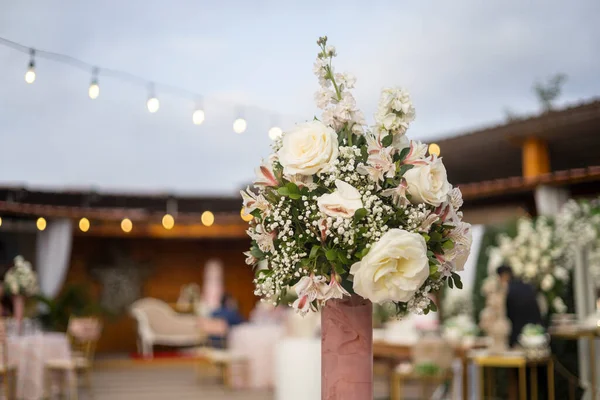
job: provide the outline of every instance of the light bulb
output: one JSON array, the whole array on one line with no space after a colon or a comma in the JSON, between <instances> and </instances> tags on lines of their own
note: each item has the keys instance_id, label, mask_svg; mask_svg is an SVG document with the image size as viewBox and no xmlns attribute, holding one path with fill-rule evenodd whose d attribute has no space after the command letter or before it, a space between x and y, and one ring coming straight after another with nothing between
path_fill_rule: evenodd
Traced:
<instances>
[{"instance_id":1,"label":"light bulb","mask_svg":"<svg viewBox=\"0 0 600 400\"><path fill-rule=\"evenodd\" d=\"M233 131L239 134L243 133L246 130L247 126L247 122L243 118L239 118L235 120L233 124Z\"/></svg>"},{"instance_id":2,"label":"light bulb","mask_svg":"<svg viewBox=\"0 0 600 400\"><path fill-rule=\"evenodd\" d=\"M45 218L41 217L37 219L36 224L38 230L43 231L46 229L47 225Z\"/></svg>"},{"instance_id":3,"label":"light bulb","mask_svg":"<svg viewBox=\"0 0 600 400\"><path fill-rule=\"evenodd\" d=\"M199 109L198 109L194 111L193 116L193 123L196 125L200 125L204 122L205 118L205 114L203 110Z\"/></svg>"},{"instance_id":4,"label":"light bulb","mask_svg":"<svg viewBox=\"0 0 600 400\"><path fill-rule=\"evenodd\" d=\"M428 148L429 154L433 155L440 156L440 154L441 150L439 145L435 143L431 143Z\"/></svg>"},{"instance_id":5,"label":"light bulb","mask_svg":"<svg viewBox=\"0 0 600 400\"><path fill-rule=\"evenodd\" d=\"M165 229L169 230L173 228L175 224L175 222L174 217L169 214L165 214L162 219L162 224Z\"/></svg>"},{"instance_id":6,"label":"light bulb","mask_svg":"<svg viewBox=\"0 0 600 400\"><path fill-rule=\"evenodd\" d=\"M281 137L282 133L282 129L276 126L271 127L268 132L269 137L271 140L275 140L280 137Z\"/></svg>"},{"instance_id":7,"label":"light bulb","mask_svg":"<svg viewBox=\"0 0 600 400\"><path fill-rule=\"evenodd\" d=\"M126 233L128 233L132 231L133 225L131 220L127 218L124 218L121 222L121 229Z\"/></svg>"},{"instance_id":8,"label":"light bulb","mask_svg":"<svg viewBox=\"0 0 600 400\"><path fill-rule=\"evenodd\" d=\"M82 232L87 232L90 228L90 221L86 218L84 217L80 219L79 223L79 227Z\"/></svg>"},{"instance_id":9,"label":"light bulb","mask_svg":"<svg viewBox=\"0 0 600 400\"><path fill-rule=\"evenodd\" d=\"M206 211L202 213L201 217L201 221L204 225L208 227L214 224L214 215L213 213L209 211Z\"/></svg>"},{"instance_id":10,"label":"light bulb","mask_svg":"<svg viewBox=\"0 0 600 400\"><path fill-rule=\"evenodd\" d=\"M249 222L250 221L254 218L252 214L247 214L244 212L244 208L242 208L240 212L241 217L245 222Z\"/></svg>"},{"instance_id":11,"label":"light bulb","mask_svg":"<svg viewBox=\"0 0 600 400\"><path fill-rule=\"evenodd\" d=\"M0 227L2 224L2 219L0 216Z\"/></svg>"},{"instance_id":12,"label":"light bulb","mask_svg":"<svg viewBox=\"0 0 600 400\"><path fill-rule=\"evenodd\" d=\"M97 99L100 93L100 88L97 82L97 81L94 80L90 85L88 91L88 92L90 99Z\"/></svg>"},{"instance_id":13,"label":"light bulb","mask_svg":"<svg viewBox=\"0 0 600 400\"><path fill-rule=\"evenodd\" d=\"M159 100L155 97L154 98L153 96L149 98L147 102L147 107L149 112L153 113L157 112L160 106L160 104Z\"/></svg>"},{"instance_id":14,"label":"light bulb","mask_svg":"<svg viewBox=\"0 0 600 400\"><path fill-rule=\"evenodd\" d=\"M29 84L31 84L35 81L36 77L35 67L33 63L30 63L29 67L25 75L25 81Z\"/></svg>"}]
</instances>

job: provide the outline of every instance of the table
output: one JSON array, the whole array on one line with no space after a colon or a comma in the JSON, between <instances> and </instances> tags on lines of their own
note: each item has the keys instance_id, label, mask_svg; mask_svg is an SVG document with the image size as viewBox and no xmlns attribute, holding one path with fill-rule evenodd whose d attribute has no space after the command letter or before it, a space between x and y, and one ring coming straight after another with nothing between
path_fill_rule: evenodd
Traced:
<instances>
[{"instance_id":1,"label":"table","mask_svg":"<svg viewBox=\"0 0 600 400\"><path fill-rule=\"evenodd\" d=\"M285 335L285 328L275 324L260 324L246 323L233 327L230 333L228 340L229 350L234 354L244 357L248 362L248 380L247 385L252 388L269 388L273 387L274 381L274 365L275 349L277 342ZM244 382L235 380L231 383L233 387L240 388L244 386Z\"/></svg>"},{"instance_id":2,"label":"table","mask_svg":"<svg viewBox=\"0 0 600 400\"><path fill-rule=\"evenodd\" d=\"M519 396L520 400L527 400L527 382L526 369L531 367L531 400L537 400L538 391L537 382L537 367L543 365L547 365L548 387L548 396L549 400L554 400L554 364L551 356L537 359L527 359L523 353L507 351L506 353L498 354L491 354L486 351L477 351L469 354L469 358L478 366L479 372L480 398L492 398L492 380L491 369L488 370L484 379L484 368L518 368ZM485 383L486 379L488 386L488 397L485 397Z\"/></svg>"},{"instance_id":3,"label":"table","mask_svg":"<svg viewBox=\"0 0 600 400\"><path fill-rule=\"evenodd\" d=\"M65 334L61 333L47 333L27 336L7 337L8 358L10 363L16 365L17 369L17 377L16 388L17 398L27 400L38 400L44 398L44 368L46 361L52 359L71 360L71 352L69 342Z\"/></svg>"},{"instance_id":4,"label":"table","mask_svg":"<svg viewBox=\"0 0 600 400\"><path fill-rule=\"evenodd\" d=\"M550 329L549 332L552 338L571 340L588 339L590 356L591 391L592 395L591 398L595 397L597 385L596 378L595 341L599 334L598 330L583 329L567 330Z\"/></svg>"}]
</instances>

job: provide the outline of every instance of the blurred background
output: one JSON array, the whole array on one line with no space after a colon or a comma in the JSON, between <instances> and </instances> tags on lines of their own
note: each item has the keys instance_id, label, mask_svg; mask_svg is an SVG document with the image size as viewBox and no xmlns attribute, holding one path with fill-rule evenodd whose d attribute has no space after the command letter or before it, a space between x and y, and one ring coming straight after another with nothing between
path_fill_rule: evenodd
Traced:
<instances>
[{"instance_id":1,"label":"blurred background","mask_svg":"<svg viewBox=\"0 0 600 400\"><path fill-rule=\"evenodd\" d=\"M238 191L252 182L256 165L269 154L269 144L283 130L319 114L312 97L319 85L312 72L319 36L326 35L337 50L336 69L356 75L356 100L371 124L381 88L400 85L409 91L418 113L408 137L435 145L429 149L443 157L450 181L463 190L465 221L473 223L474 246L463 276L462 297L442 302L439 314L388 322L388 310L376 309L376 398L393 398L397 366L411 360L424 330L444 328L445 319L461 316L471 328L451 333L463 339L479 335L476 323L486 302L479 288L490 270L489 249L499 245L498 235L516 236L516 221L533 221L540 216L556 220L569 199L594 203L600 192L600 4L596 0L494 3L473 1L411 3L387 1L276 2L132 1L0 1L0 272L4 275L19 254L32 263L41 293L18 300L5 293L3 302L9 336L4 342L17 373L12 387L18 398L37 399L54 390L44 387L43 375L81 375L79 391L68 384L66 392L103 399L155 398L258 399L319 399L319 316L303 319L259 302L254 295L253 270L243 262L249 245ZM596 398L593 345L594 333L586 332L553 338L558 398ZM546 303L545 327L551 326L552 314L570 315L581 323L596 310L597 261L587 250L599 247L596 235L576 254L579 261L559 294L566 308L559 313ZM464 353L455 363L444 394L406 391L402 398L479 398L474 367L464 367ZM88 332L81 355L72 348L73 332ZM67 365L79 354L81 365ZM208 338L211 346L194 349Z\"/></svg>"}]
</instances>

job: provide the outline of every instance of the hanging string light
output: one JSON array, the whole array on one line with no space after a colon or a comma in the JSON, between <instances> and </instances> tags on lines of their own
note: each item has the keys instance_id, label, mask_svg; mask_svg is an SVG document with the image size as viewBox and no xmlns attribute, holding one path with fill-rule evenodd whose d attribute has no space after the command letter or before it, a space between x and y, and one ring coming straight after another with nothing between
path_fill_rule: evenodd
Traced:
<instances>
[{"instance_id":1,"label":"hanging string light","mask_svg":"<svg viewBox=\"0 0 600 400\"><path fill-rule=\"evenodd\" d=\"M32 84L35 80L36 79L35 64L35 51L34 49L30 49L30 61L28 67L28 69L24 76L25 80L28 84Z\"/></svg>"},{"instance_id":2,"label":"hanging string light","mask_svg":"<svg viewBox=\"0 0 600 400\"><path fill-rule=\"evenodd\" d=\"M241 217L243 221L248 222L252 220L254 218L252 214L247 214L244 212L245 210L243 207L240 212Z\"/></svg>"},{"instance_id":3,"label":"hanging string light","mask_svg":"<svg viewBox=\"0 0 600 400\"><path fill-rule=\"evenodd\" d=\"M90 98L91 99L97 99L100 93L100 88L98 84L98 68L94 68L92 74L92 78L91 83L88 90L88 94Z\"/></svg>"},{"instance_id":4,"label":"hanging string light","mask_svg":"<svg viewBox=\"0 0 600 400\"><path fill-rule=\"evenodd\" d=\"M209 211L206 211L202 213L201 217L201 221L205 226L210 227L214 222L214 215L213 213Z\"/></svg>"},{"instance_id":5,"label":"hanging string light","mask_svg":"<svg viewBox=\"0 0 600 400\"><path fill-rule=\"evenodd\" d=\"M36 226L39 231L43 231L46 229L47 225L45 218L41 217L39 217L36 222Z\"/></svg>"},{"instance_id":6,"label":"hanging string light","mask_svg":"<svg viewBox=\"0 0 600 400\"><path fill-rule=\"evenodd\" d=\"M80 219L79 224L79 229L83 232L87 232L90 228L90 221L86 218L84 217Z\"/></svg>"},{"instance_id":7,"label":"hanging string light","mask_svg":"<svg viewBox=\"0 0 600 400\"><path fill-rule=\"evenodd\" d=\"M244 133L247 127L247 123L243 116L244 115L243 111L241 107L236 107L236 111L237 119L234 120L233 125L233 129L235 133L239 134Z\"/></svg>"},{"instance_id":8,"label":"hanging string light","mask_svg":"<svg viewBox=\"0 0 600 400\"><path fill-rule=\"evenodd\" d=\"M431 143L428 148L429 154L438 156L439 158L441 151L441 149L439 145L435 143Z\"/></svg>"},{"instance_id":9,"label":"hanging string light","mask_svg":"<svg viewBox=\"0 0 600 400\"><path fill-rule=\"evenodd\" d=\"M0 216L0 227L2 224L2 219Z\"/></svg>"},{"instance_id":10,"label":"hanging string light","mask_svg":"<svg viewBox=\"0 0 600 400\"><path fill-rule=\"evenodd\" d=\"M132 231L133 225L131 220L127 218L124 218L121 222L121 230L122 228L123 232L128 233Z\"/></svg>"},{"instance_id":11,"label":"hanging string light","mask_svg":"<svg viewBox=\"0 0 600 400\"><path fill-rule=\"evenodd\" d=\"M269 137L271 140L275 140L281 136L283 132L282 133L282 129L279 126L279 120L278 116L272 116L271 121L271 127L268 132Z\"/></svg>"},{"instance_id":12,"label":"hanging string light","mask_svg":"<svg viewBox=\"0 0 600 400\"><path fill-rule=\"evenodd\" d=\"M160 101L156 98L154 88L154 84L150 84L149 87L149 96L147 102L147 107L149 112L151 113L155 113L159 110L160 106Z\"/></svg>"}]
</instances>

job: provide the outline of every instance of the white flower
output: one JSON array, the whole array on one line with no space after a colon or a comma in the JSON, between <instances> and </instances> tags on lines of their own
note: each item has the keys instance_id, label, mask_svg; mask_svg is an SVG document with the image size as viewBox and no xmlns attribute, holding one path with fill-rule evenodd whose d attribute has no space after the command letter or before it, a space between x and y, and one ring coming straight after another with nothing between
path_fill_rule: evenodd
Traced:
<instances>
[{"instance_id":1,"label":"white flower","mask_svg":"<svg viewBox=\"0 0 600 400\"><path fill-rule=\"evenodd\" d=\"M407 171L404 175L408 185L408 192L411 196L411 203L426 203L437 207L443 203L447 198L450 189L450 185L447 179L447 175L446 170L441 160L434 155L430 161L424 165L416 165L411 169Z\"/></svg>"},{"instance_id":2,"label":"white flower","mask_svg":"<svg viewBox=\"0 0 600 400\"><path fill-rule=\"evenodd\" d=\"M545 292L547 292L551 290L554 286L555 281L553 277L554 276L547 274L549 275L544 276L540 284L541 289Z\"/></svg>"},{"instance_id":3,"label":"white flower","mask_svg":"<svg viewBox=\"0 0 600 400\"><path fill-rule=\"evenodd\" d=\"M333 273L328 287L326 292L323 298L324 301L331 299L341 299L345 296L349 296L350 295L341 285L338 281L337 278L338 275L335 273Z\"/></svg>"},{"instance_id":4,"label":"white flower","mask_svg":"<svg viewBox=\"0 0 600 400\"><path fill-rule=\"evenodd\" d=\"M401 183L395 188L386 189L381 192L381 195L385 197L392 197L392 200L397 207L402 208L407 206L411 202L407 199L406 194L407 188L408 186L405 179L401 179Z\"/></svg>"},{"instance_id":5,"label":"white flower","mask_svg":"<svg viewBox=\"0 0 600 400\"><path fill-rule=\"evenodd\" d=\"M559 313L563 313L567 311L567 307L564 302L560 297L555 297L552 303L553 308Z\"/></svg>"},{"instance_id":6,"label":"white flower","mask_svg":"<svg viewBox=\"0 0 600 400\"><path fill-rule=\"evenodd\" d=\"M239 191L243 199L244 214L249 214L254 210L258 209L264 212L268 210L271 206L265 198L261 195L256 195L247 188L246 191Z\"/></svg>"},{"instance_id":7,"label":"white flower","mask_svg":"<svg viewBox=\"0 0 600 400\"><path fill-rule=\"evenodd\" d=\"M300 188L306 187L307 188L311 191L315 190L318 186L314 183L313 176L307 175L295 174L297 175L290 175L292 176L284 175L284 178L291 182L295 184Z\"/></svg>"},{"instance_id":8,"label":"white flower","mask_svg":"<svg viewBox=\"0 0 600 400\"><path fill-rule=\"evenodd\" d=\"M351 185L340 180L336 180L335 183L337 190L332 193L323 195L318 198L317 203L320 211L331 217L335 217L350 218L354 216L355 211L363 207L363 205L360 192Z\"/></svg>"},{"instance_id":9,"label":"white flower","mask_svg":"<svg viewBox=\"0 0 600 400\"><path fill-rule=\"evenodd\" d=\"M410 164L423 163L428 150L428 145L423 143L419 141L415 141L411 140L410 143L410 148L409 152L404 160L404 164Z\"/></svg>"},{"instance_id":10,"label":"white flower","mask_svg":"<svg viewBox=\"0 0 600 400\"><path fill-rule=\"evenodd\" d=\"M404 302L408 301L423 284L429 275L429 262L427 256L427 246L425 240L420 234L408 232L400 229L389 229L371 248L368 254L359 262L352 265L350 272L353 276L353 287L355 292L363 297L368 299L375 303L382 303L387 301Z\"/></svg>"},{"instance_id":11,"label":"white flower","mask_svg":"<svg viewBox=\"0 0 600 400\"><path fill-rule=\"evenodd\" d=\"M337 133L332 129L319 121L314 121L306 123L300 124L285 134L282 140L282 146L278 152L279 161L283 168L284 174L289 175L312 175L331 167L333 163L337 158L339 153Z\"/></svg>"},{"instance_id":12,"label":"white flower","mask_svg":"<svg viewBox=\"0 0 600 400\"><path fill-rule=\"evenodd\" d=\"M314 98L318 108L323 109L327 108L327 107L332 101L335 97L335 93L332 91L328 89L321 89L315 93Z\"/></svg>"},{"instance_id":13,"label":"white flower","mask_svg":"<svg viewBox=\"0 0 600 400\"><path fill-rule=\"evenodd\" d=\"M255 228L254 233L251 229L247 231L248 235L254 240L256 241L258 246L261 251L266 252L272 252L274 249L274 244L273 240L275 235L274 233L269 233L265 231L262 225L257 225Z\"/></svg>"},{"instance_id":14,"label":"white flower","mask_svg":"<svg viewBox=\"0 0 600 400\"><path fill-rule=\"evenodd\" d=\"M263 163L260 167L255 170L257 178L253 184L260 186L268 186L275 187L279 185L279 184L273 172L271 165Z\"/></svg>"},{"instance_id":15,"label":"white flower","mask_svg":"<svg viewBox=\"0 0 600 400\"><path fill-rule=\"evenodd\" d=\"M565 282L569 279L569 275L568 271L564 268L560 266L555 268L554 274L557 279L563 282Z\"/></svg>"},{"instance_id":16,"label":"white flower","mask_svg":"<svg viewBox=\"0 0 600 400\"><path fill-rule=\"evenodd\" d=\"M336 73L335 76L336 83L340 86L344 86L345 89L353 89L356 82L356 77L348 73Z\"/></svg>"},{"instance_id":17,"label":"white flower","mask_svg":"<svg viewBox=\"0 0 600 400\"><path fill-rule=\"evenodd\" d=\"M258 259L252 255L250 251L249 251L242 253L246 256L245 263L248 265L253 265L257 263Z\"/></svg>"},{"instance_id":18,"label":"white flower","mask_svg":"<svg viewBox=\"0 0 600 400\"><path fill-rule=\"evenodd\" d=\"M451 232L450 236L454 243L454 247L452 250L454 257L454 271L463 271L465 265L470 253L472 242L472 238L471 225L467 223L461 222L458 227Z\"/></svg>"}]
</instances>

